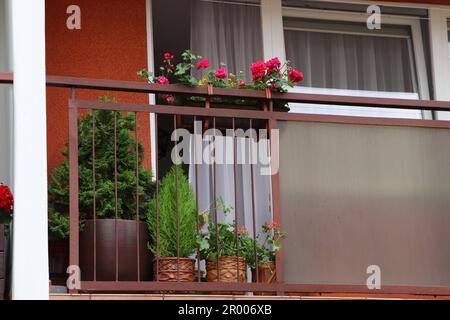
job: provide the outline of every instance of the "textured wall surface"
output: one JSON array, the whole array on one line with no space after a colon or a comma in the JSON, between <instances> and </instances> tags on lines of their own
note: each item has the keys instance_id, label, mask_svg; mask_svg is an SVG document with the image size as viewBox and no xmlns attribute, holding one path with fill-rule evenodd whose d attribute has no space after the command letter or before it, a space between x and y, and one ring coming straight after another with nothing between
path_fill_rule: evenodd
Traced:
<instances>
[{"instance_id":1,"label":"textured wall surface","mask_svg":"<svg viewBox=\"0 0 450 320\"><path fill-rule=\"evenodd\" d=\"M135 72L143 68L147 68L147 50L146 9L145 0L100 0L96 1L88 0L46 0L46 30L47 74L52 75L98 78L103 79L140 81ZM68 115L67 108L70 89L48 88L47 93L48 163L49 174L64 159L61 153L68 138ZM77 98L86 99L96 99L105 94L116 97L119 102L148 103L148 96L144 94L111 93L96 91L79 91ZM148 114L139 114L140 135L145 147L145 163L146 167L151 167L149 118ZM78 5L81 10L81 30L67 30L66 21L69 15L65 13L69 5Z\"/></svg>"}]
</instances>

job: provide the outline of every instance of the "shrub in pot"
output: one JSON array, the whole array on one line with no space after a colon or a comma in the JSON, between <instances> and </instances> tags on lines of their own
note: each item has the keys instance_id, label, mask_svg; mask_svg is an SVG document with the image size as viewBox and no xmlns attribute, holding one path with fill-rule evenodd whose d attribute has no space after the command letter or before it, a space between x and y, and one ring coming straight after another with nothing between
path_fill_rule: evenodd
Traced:
<instances>
[{"instance_id":1,"label":"shrub in pot","mask_svg":"<svg viewBox=\"0 0 450 320\"><path fill-rule=\"evenodd\" d=\"M79 205L80 237L80 263L82 280L92 280L95 272L96 279L100 281L115 280L117 271L120 280L137 280L137 249L138 242L136 235L139 227L140 264L141 279L151 279L151 256L146 248L148 237L144 220L154 188L152 184L150 171L143 167L143 145L138 141L138 152L136 156L135 124L135 115L105 110L97 110L86 114L78 119L79 157ZM50 178L49 189L49 222L50 250L69 247L59 244L69 238L69 173L68 148L63 151L66 160L54 170ZM96 246L94 249L94 221L93 150L93 119L95 115L95 214L97 218L95 224ZM118 196L116 209L115 186L114 127L117 123L117 192ZM136 159L138 163L139 184L138 188L139 200L139 216L136 220L137 208L136 203ZM60 257L62 252L50 252L50 256ZM101 102L115 102L106 97L102 97ZM118 257L115 250L116 239L119 245ZM94 252L96 252L95 258L96 270L94 270ZM118 270L116 270L116 258L118 262Z\"/></svg>"},{"instance_id":2,"label":"shrub in pot","mask_svg":"<svg viewBox=\"0 0 450 320\"><path fill-rule=\"evenodd\" d=\"M235 223L219 222L215 223L213 213L201 215L202 223L206 224L206 219L208 224L207 231L198 236L198 241L201 259L206 259L206 281L211 282L247 282L247 262L253 254L253 240L249 235L246 227L244 226L236 229ZM223 199L219 198L217 202L220 205L215 210L222 210L226 216L231 212L232 208L224 206Z\"/></svg>"},{"instance_id":3,"label":"shrub in pot","mask_svg":"<svg viewBox=\"0 0 450 320\"><path fill-rule=\"evenodd\" d=\"M158 199L154 198L151 204L147 220L150 237L149 249L155 255L154 264L154 278L160 281L187 281L191 282L195 280L195 259L190 258L197 248L196 236L197 228L197 217L196 200L186 175L185 175L181 166L173 166L164 177L160 183L158 195Z\"/></svg>"}]
</instances>

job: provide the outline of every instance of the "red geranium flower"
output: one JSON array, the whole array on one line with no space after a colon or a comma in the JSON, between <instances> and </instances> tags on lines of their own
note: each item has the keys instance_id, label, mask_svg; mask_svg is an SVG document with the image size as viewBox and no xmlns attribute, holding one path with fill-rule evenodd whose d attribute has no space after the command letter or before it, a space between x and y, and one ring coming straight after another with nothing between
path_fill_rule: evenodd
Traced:
<instances>
[{"instance_id":1,"label":"red geranium flower","mask_svg":"<svg viewBox=\"0 0 450 320\"><path fill-rule=\"evenodd\" d=\"M164 76L160 76L156 82L156 83L166 85L164 84L168 84L170 83L168 79Z\"/></svg>"},{"instance_id":2,"label":"red geranium flower","mask_svg":"<svg viewBox=\"0 0 450 320\"><path fill-rule=\"evenodd\" d=\"M304 77L302 72L301 72L297 70L293 69L289 72L289 77L290 81L294 83L298 83L302 81L303 81Z\"/></svg>"},{"instance_id":3,"label":"red geranium flower","mask_svg":"<svg viewBox=\"0 0 450 320\"><path fill-rule=\"evenodd\" d=\"M203 68L205 69L209 67L209 61L207 59L203 59L199 61L197 65L197 70L199 70Z\"/></svg>"},{"instance_id":4,"label":"red geranium flower","mask_svg":"<svg viewBox=\"0 0 450 320\"><path fill-rule=\"evenodd\" d=\"M13 196L9 188L10 187L8 187L4 185L0 185L0 210L9 215L13 214L12 213L13 208L14 204Z\"/></svg>"},{"instance_id":5,"label":"red geranium flower","mask_svg":"<svg viewBox=\"0 0 450 320\"><path fill-rule=\"evenodd\" d=\"M164 55L164 59L166 60L170 60L174 58L174 56L173 55L169 53L165 53Z\"/></svg>"},{"instance_id":6,"label":"red geranium flower","mask_svg":"<svg viewBox=\"0 0 450 320\"><path fill-rule=\"evenodd\" d=\"M281 63L279 59L280 58L275 57L266 62L265 63L266 68L267 68L269 73L271 73L280 69L281 67Z\"/></svg>"},{"instance_id":7,"label":"red geranium flower","mask_svg":"<svg viewBox=\"0 0 450 320\"><path fill-rule=\"evenodd\" d=\"M216 71L215 76L217 78L225 79L227 76L227 72L225 68L221 68Z\"/></svg>"},{"instance_id":8,"label":"red geranium flower","mask_svg":"<svg viewBox=\"0 0 450 320\"><path fill-rule=\"evenodd\" d=\"M259 80L260 79L264 77L266 73L266 66L264 62L262 61L255 61L251 66L252 77L253 81Z\"/></svg>"}]
</instances>

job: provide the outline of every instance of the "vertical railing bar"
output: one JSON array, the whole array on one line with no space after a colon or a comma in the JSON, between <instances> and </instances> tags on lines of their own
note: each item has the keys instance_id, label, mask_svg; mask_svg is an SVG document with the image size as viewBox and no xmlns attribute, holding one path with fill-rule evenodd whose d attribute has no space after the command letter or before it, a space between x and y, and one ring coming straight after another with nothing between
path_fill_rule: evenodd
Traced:
<instances>
[{"instance_id":1,"label":"vertical railing bar","mask_svg":"<svg viewBox=\"0 0 450 320\"><path fill-rule=\"evenodd\" d=\"M232 119L232 123L233 137L232 135L233 143L233 163L234 191L234 203L235 225L236 246L237 250L237 282L239 282L240 276L240 258L239 253L240 255L238 228L238 224L237 201L237 175L236 171L237 157L237 151L235 131L236 129L235 120L234 116Z\"/></svg>"},{"instance_id":2,"label":"vertical railing bar","mask_svg":"<svg viewBox=\"0 0 450 320\"><path fill-rule=\"evenodd\" d=\"M92 160L93 182L93 222L94 228L93 232L94 240L93 247L94 245L93 251L94 257L94 282L97 278L97 250L96 246L97 242L96 218L96 156L95 137L95 133L96 119L95 110L91 110L92 112Z\"/></svg>"},{"instance_id":3,"label":"vertical railing bar","mask_svg":"<svg viewBox=\"0 0 450 320\"><path fill-rule=\"evenodd\" d=\"M115 261L116 281L120 280L119 279L119 259L118 254L119 256L118 241L118 230L117 225L118 221L118 170L117 147L117 111L113 111L114 113L114 174L115 196L115 250Z\"/></svg>"},{"instance_id":4,"label":"vertical railing bar","mask_svg":"<svg viewBox=\"0 0 450 320\"><path fill-rule=\"evenodd\" d=\"M155 166L156 166L155 170L156 184L156 216L156 281L159 282L159 257L160 253L159 224L159 150L158 127L158 115L159 114L155 113L155 153L156 151L155 160Z\"/></svg>"},{"instance_id":5,"label":"vertical railing bar","mask_svg":"<svg viewBox=\"0 0 450 320\"><path fill-rule=\"evenodd\" d=\"M69 192L70 201L69 210L69 230L70 228L69 237L69 264L75 266L79 266L79 189L79 179L78 156L78 109L69 103L69 187L70 185ZM71 101L75 100L76 96L76 92L75 88L72 88L71 95ZM71 289L68 293L77 293L78 289Z\"/></svg>"},{"instance_id":6,"label":"vertical railing bar","mask_svg":"<svg viewBox=\"0 0 450 320\"><path fill-rule=\"evenodd\" d=\"M139 171L139 146L138 137L139 139L138 132L139 127L138 124L138 114L139 113L135 112L135 139L136 167L136 229L137 233L136 240L137 245L136 247L137 253L136 251L137 257L137 277L138 283L140 280L140 209L139 186L140 182Z\"/></svg>"},{"instance_id":7,"label":"vertical railing bar","mask_svg":"<svg viewBox=\"0 0 450 320\"><path fill-rule=\"evenodd\" d=\"M179 182L178 163L175 163L176 185L176 210L177 232L177 282L180 282L180 222L179 201ZM175 114L174 116L174 132L176 132L177 128L177 118ZM178 141L174 141L174 144L175 152L177 159L178 161L177 142ZM176 134L175 139L177 139L178 135Z\"/></svg>"},{"instance_id":8,"label":"vertical railing bar","mask_svg":"<svg viewBox=\"0 0 450 320\"><path fill-rule=\"evenodd\" d=\"M219 232L218 225L217 202L217 186L216 179L217 177L216 170L217 169L216 164L216 117L213 117L213 127L214 131L213 140L213 183L214 205L214 213L215 219L216 235L217 257L217 271L218 275L217 279L219 283L220 281L220 251Z\"/></svg>"},{"instance_id":9,"label":"vertical railing bar","mask_svg":"<svg viewBox=\"0 0 450 320\"><path fill-rule=\"evenodd\" d=\"M256 245L256 220L255 205L254 176L253 153L253 143L256 143L253 140L253 131L252 133L253 126L252 119L250 119L250 133L251 131L250 140L250 155L251 177L251 184L252 206L252 212L253 234L253 239L254 239L253 243L255 260L256 280L259 284L259 273L257 252ZM254 137L255 139L258 137Z\"/></svg>"},{"instance_id":10,"label":"vertical railing bar","mask_svg":"<svg viewBox=\"0 0 450 320\"><path fill-rule=\"evenodd\" d=\"M197 118L198 117L194 116L194 135L193 139L194 145L194 155L195 179L195 186L196 208L197 213L196 217L197 235L198 236L200 235L199 208L198 184L198 172L197 155L197 151L196 130L196 124ZM197 249L197 281L201 283L201 269L200 258L201 260L200 253L200 247L198 244Z\"/></svg>"},{"instance_id":11,"label":"vertical railing bar","mask_svg":"<svg viewBox=\"0 0 450 320\"><path fill-rule=\"evenodd\" d=\"M279 228L282 228L282 216L281 209L280 190L279 171L275 172L277 173L271 172L272 204L272 211L273 219L278 222ZM279 141L273 141L272 136L272 130L278 130L278 124L277 120L271 120L268 120L269 128L269 143L270 151L271 166L273 166L274 157L278 162L279 154ZM276 277L276 281L278 285L284 284L284 246L282 246L280 250L276 253L275 261ZM270 111L273 111L273 100L269 99L270 107ZM278 291L276 295L282 296L286 293L283 291ZM278 153L275 158L274 152Z\"/></svg>"}]
</instances>

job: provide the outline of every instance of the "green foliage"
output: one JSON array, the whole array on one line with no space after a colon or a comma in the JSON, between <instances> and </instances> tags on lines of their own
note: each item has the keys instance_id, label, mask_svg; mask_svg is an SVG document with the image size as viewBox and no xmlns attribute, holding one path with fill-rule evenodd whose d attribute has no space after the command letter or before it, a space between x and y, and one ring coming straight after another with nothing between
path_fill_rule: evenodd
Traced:
<instances>
[{"instance_id":1,"label":"green foliage","mask_svg":"<svg viewBox=\"0 0 450 320\"><path fill-rule=\"evenodd\" d=\"M177 257L178 240L177 231L179 231L179 257L188 257L193 254L197 246L196 240L197 220L196 200L190 185L188 179L184 173L181 166L173 166L160 183L158 200L159 216L159 223L158 227L159 235L159 257ZM147 220L151 241L148 248L157 255L157 240L157 213L156 198L152 200ZM177 223L177 211L179 216L179 229ZM177 192L177 178L178 180L178 195Z\"/></svg>"},{"instance_id":2,"label":"green foliage","mask_svg":"<svg viewBox=\"0 0 450 320\"><path fill-rule=\"evenodd\" d=\"M204 224L206 219L208 220L208 229L206 233L201 234L197 237L197 241L200 251L200 259L209 259L213 261L217 261L218 256L237 256L238 254L237 246L239 245L239 256L244 258L248 261L255 260L252 257L254 253L253 239L249 236L245 227L235 229L235 223L228 223L218 222L216 228L212 213L205 215L201 215L201 223ZM223 199L219 198L217 201L217 207L210 210L210 211L221 210L227 216L234 208L225 206Z\"/></svg>"},{"instance_id":3,"label":"green foliage","mask_svg":"<svg viewBox=\"0 0 450 320\"><path fill-rule=\"evenodd\" d=\"M257 258L257 263L268 262L274 262L276 254L282 247L281 242L284 239L288 236L287 232L280 229L277 222L273 222L271 223L267 223L262 226L262 230L257 236L256 246ZM250 268L255 269L256 267L256 260L254 255L251 255L247 261Z\"/></svg>"},{"instance_id":4,"label":"green foliage","mask_svg":"<svg viewBox=\"0 0 450 320\"><path fill-rule=\"evenodd\" d=\"M115 145L114 130L115 118L117 125L117 216L122 219L136 219L136 141L134 136L135 124L135 115L130 113L123 116L120 112L102 110L96 110L78 119L79 159L79 203L80 225L81 231L85 220L93 216L94 191L93 176L93 155L92 140L93 116L95 116L95 146L96 214L97 218L112 218L116 217L115 192L115 166L114 153ZM63 153L66 158L64 162L54 170L50 178L49 189L49 230L51 236L63 239L68 238L69 234L69 172L68 151L67 146ZM154 187L152 185L151 172L143 168L143 145L138 141L139 195L140 219L144 221ZM115 102L106 97L102 97L101 102Z\"/></svg>"},{"instance_id":5,"label":"green foliage","mask_svg":"<svg viewBox=\"0 0 450 320\"><path fill-rule=\"evenodd\" d=\"M198 85L198 80L191 75L191 71L194 67L195 62L202 58L201 56L193 54L190 50L185 50L182 55L183 62L176 65L174 74L177 78L180 83L184 85L190 86L194 86Z\"/></svg>"}]
</instances>

